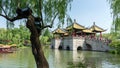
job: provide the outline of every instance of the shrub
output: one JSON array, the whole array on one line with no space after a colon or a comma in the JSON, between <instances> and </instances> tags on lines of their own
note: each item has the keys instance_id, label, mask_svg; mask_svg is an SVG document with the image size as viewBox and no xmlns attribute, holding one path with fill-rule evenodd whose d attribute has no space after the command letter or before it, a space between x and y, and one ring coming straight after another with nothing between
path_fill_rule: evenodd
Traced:
<instances>
[{"instance_id":1,"label":"shrub","mask_svg":"<svg viewBox=\"0 0 120 68\"><path fill-rule=\"evenodd\" d=\"M113 40L110 44L110 46L114 48L115 49L110 51L110 52L116 54L120 54L120 40Z\"/></svg>"}]
</instances>

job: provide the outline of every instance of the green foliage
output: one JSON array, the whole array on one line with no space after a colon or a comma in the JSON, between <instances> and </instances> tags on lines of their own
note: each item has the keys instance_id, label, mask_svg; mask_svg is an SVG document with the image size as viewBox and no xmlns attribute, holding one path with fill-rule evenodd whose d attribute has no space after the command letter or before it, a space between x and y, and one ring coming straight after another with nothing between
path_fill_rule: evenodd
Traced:
<instances>
[{"instance_id":1,"label":"green foliage","mask_svg":"<svg viewBox=\"0 0 120 68\"><path fill-rule=\"evenodd\" d=\"M120 30L120 0L109 0L109 4L110 3L113 15L113 24L112 29L116 30Z\"/></svg>"},{"instance_id":2,"label":"green foliage","mask_svg":"<svg viewBox=\"0 0 120 68\"><path fill-rule=\"evenodd\" d=\"M40 37L40 38L42 45L49 45L51 41L49 40L51 40L53 36L49 29L48 28L44 29L44 30L41 36Z\"/></svg>"},{"instance_id":3,"label":"green foliage","mask_svg":"<svg viewBox=\"0 0 120 68\"><path fill-rule=\"evenodd\" d=\"M120 40L115 40L111 42L110 45L111 47L116 48L114 50L110 51L111 53L120 54Z\"/></svg>"},{"instance_id":4,"label":"green foliage","mask_svg":"<svg viewBox=\"0 0 120 68\"><path fill-rule=\"evenodd\" d=\"M62 24L60 23L64 24L64 19L66 16L69 20L70 18L68 14L67 15L68 6L70 10L71 6L71 4L72 0L0 0L0 14L6 15L5 14L10 17L12 17L16 16L16 10L19 6L21 8L30 7L32 9L33 13L33 15L37 17L38 15L38 17L42 17L44 21L44 24L51 24L51 22L53 22L55 17L57 17L59 20L60 21L59 24ZM5 12L2 12L3 11Z\"/></svg>"},{"instance_id":5,"label":"green foliage","mask_svg":"<svg viewBox=\"0 0 120 68\"><path fill-rule=\"evenodd\" d=\"M26 28L25 27L25 26L20 25L20 27L18 28L11 29L7 30L3 29L0 29L0 44L18 44L16 45L21 46L25 44L23 43L27 40L29 40L29 38L30 34L28 29Z\"/></svg>"},{"instance_id":6,"label":"green foliage","mask_svg":"<svg viewBox=\"0 0 120 68\"><path fill-rule=\"evenodd\" d=\"M113 11L113 15L116 16L119 14L120 14L120 5L119 7L120 3L120 0L109 0L110 4L111 4L111 8Z\"/></svg>"},{"instance_id":7,"label":"green foliage","mask_svg":"<svg viewBox=\"0 0 120 68\"><path fill-rule=\"evenodd\" d=\"M103 34L103 37L107 39L112 40L120 39L120 33L114 32L109 33Z\"/></svg>"},{"instance_id":8,"label":"green foliage","mask_svg":"<svg viewBox=\"0 0 120 68\"><path fill-rule=\"evenodd\" d=\"M116 32L110 32L112 33L104 34L103 33L103 37L107 38L111 40L113 41L109 44L113 49L109 52L115 54L120 54L120 33Z\"/></svg>"},{"instance_id":9,"label":"green foliage","mask_svg":"<svg viewBox=\"0 0 120 68\"><path fill-rule=\"evenodd\" d=\"M49 37L47 36L41 36L40 40L41 38L41 43L44 45L46 45L48 41Z\"/></svg>"},{"instance_id":10,"label":"green foliage","mask_svg":"<svg viewBox=\"0 0 120 68\"><path fill-rule=\"evenodd\" d=\"M73 0L46 0L46 2L45 0L43 4L45 4L43 6L45 7L43 9L45 13L45 20L48 22L50 22L53 16L57 13L58 13L58 18L60 21L60 22L64 23L64 18L67 11L67 8L68 4Z\"/></svg>"},{"instance_id":11,"label":"green foliage","mask_svg":"<svg viewBox=\"0 0 120 68\"><path fill-rule=\"evenodd\" d=\"M17 44L17 46L30 45L30 40L29 42L30 36L29 30L24 26L22 25L21 24L19 28L9 29L10 30L2 29L1 27L0 32L0 44ZM52 34L48 28L44 30L42 36L41 34L40 38L42 45L46 45L50 44L50 41L52 37Z\"/></svg>"}]
</instances>

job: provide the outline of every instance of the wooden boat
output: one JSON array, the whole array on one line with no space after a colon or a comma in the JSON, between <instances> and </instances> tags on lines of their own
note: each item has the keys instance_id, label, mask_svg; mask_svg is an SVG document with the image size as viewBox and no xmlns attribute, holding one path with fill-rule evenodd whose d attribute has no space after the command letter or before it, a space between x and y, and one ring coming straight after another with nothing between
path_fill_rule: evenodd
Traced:
<instances>
[{"instance_id":1,"label":"wooden boat","mask_svg":"<svg viewBox=\"0 0 120 68\"><path fill-rule=\"evenodd\" d=\"M13 52L10 46L4 46L0 47L0 53L13 53Z\"/></svg>"}]
</instances>

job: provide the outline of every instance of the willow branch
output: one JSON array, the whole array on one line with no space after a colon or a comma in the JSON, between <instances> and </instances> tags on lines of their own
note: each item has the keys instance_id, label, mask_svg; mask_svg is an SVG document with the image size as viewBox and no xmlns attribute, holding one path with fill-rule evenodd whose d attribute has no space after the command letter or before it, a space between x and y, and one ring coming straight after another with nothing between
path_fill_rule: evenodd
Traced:
<instances>
[{"instance_id":1,"label":"willow branch","mask_svg":"<svg viewBox=\"0 0 120 68\"><path fill-rule=\"evenodd\" d=\"M44 27L43 19L42 10L42 0L39 0L39 6L40 10L41 22Z\"/></svg>"},{"instance_id":2,"label":"willow branch","mask_svg":"<svg viewBox=\"0 0 120 68\"><path fill-rule=\"evenodd\" d=\"M12 18L9 18L9 17L2 14L0 14L0 16L1 16L12 22L16 20L22 19L24 17L18 16Z\"/></svg>"},{"instance_id":3,"label":"willow branch","mask_svg":"<svg viewBox=\"0 0 120 68\"><path fill-rule=\"evenodd\" d=\"M0 16L4 17L5 18L10 21L11 21L13 20L9 18L9 17L2 14L0 14Z\"/></svg>"},{"instance_id":4,"label":"willow branch","mask_svg":"<svg viewBox=\"0 0 120 68\"><path fill-rule=\"evenodd\" d=\"M51 25L42 26L44 27L41 29L48 28L46 27L52 28L54 21L58 14L59 13L56 13L51 22Z\"/></svg>"},{"instance_id":5,"label":"willow branch","mask_svg":"<svg viewBox=\"0 0 120 68\"><path fill-rule=\"evenodd\" d=\"M2 6L0 6L3 11L5 15L1 14L0 15L1 16L12 22L19 19L22 19L24 17L18 16L11 18L9 18L6 12Z\"/></svg>"},{"instance_id":6,"label":"willow branch","mask_svg":"<svg viewBox=\"0 0 120 68\"><path fill-rule=\"evenodd\" d=\"M6 16L7 16L7 14L3 7L1 6L0 6Z\"/></svg>"},{"instance_id":7,"label":"willow branch","mask_svg":"<svg viewBox=\"0 0 120 68\"><path fill-rule=\"evenodd\" d=\"M58 14L58 11L53 18L51 22L51 28L52 28L54 21Z\"/></svg>"}]
</instances>

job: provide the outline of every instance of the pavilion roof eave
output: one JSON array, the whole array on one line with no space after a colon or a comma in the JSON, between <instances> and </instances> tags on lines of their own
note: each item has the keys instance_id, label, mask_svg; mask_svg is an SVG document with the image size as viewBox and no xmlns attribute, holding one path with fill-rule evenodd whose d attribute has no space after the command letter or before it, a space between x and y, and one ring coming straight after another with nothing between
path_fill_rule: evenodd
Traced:
<instances>
[{"instance_id":1,"label":"pavilion roof eave","mask_svg":"<svg viewBox=\"0 0 120 68\"><path fill-rule=\"evenodd\" d=\"M93 31L94 32L102 32L107 31L102 28L96 25L94 21L93 24L89 29Z\"/></svg>"},{"instance_id":2,"label":"pavilion roof eave","mask_svg":"<svg viewBox=\"0 0 120 68\"><path fill-rule=\"evenodd\" d=\"M92 31L97 33L100 32L105 32L107 30L101 30L103 31L98 30L94 30Z\"/></svg>"},{"instance_id":3,"label":"pavilion roof eave","mask_svg":"<svg viewBox=\"0 0 120 68\"><path fill-rule=\"evenodd\" d=\"M97 33L95 32L94 32L89 29L86 29L82 31L85 33Z\"/></svg>"},{"instance_id":4,"label":"pavilion roof eave","mask_svg":"<svg viewBox=\"0 0 120 68\"><path fill-rule=\"evenodd\" d=\"M92 30L94 32L102 32L107 31L97 26L93 26L88 29Z\"/></svg>"},{"instance_id":5,"label":"pavilion roof eave","mask_svg":"<svg viewBox=\"0 0 120 68\"><path fill-rule=\"evenodd\" d=\"M81 30L85 29L85 27L77 23L73 23L73 24L67 27L66 26L66 30L74 29Z\"/></svg>"},{"instance_id":6,"label":"pavilion roof eave","mask_svg":"<svg viewBox=\"0 0 120 68\"><path fill-rule=\"evenodd\" d=\"M64 34L66 32L62 30L63 29L58 28L56 29L51 33L56 34Z\"/></svg>"}]
</instances>

